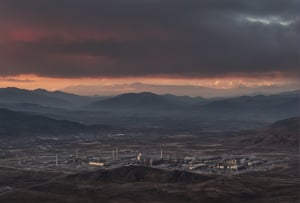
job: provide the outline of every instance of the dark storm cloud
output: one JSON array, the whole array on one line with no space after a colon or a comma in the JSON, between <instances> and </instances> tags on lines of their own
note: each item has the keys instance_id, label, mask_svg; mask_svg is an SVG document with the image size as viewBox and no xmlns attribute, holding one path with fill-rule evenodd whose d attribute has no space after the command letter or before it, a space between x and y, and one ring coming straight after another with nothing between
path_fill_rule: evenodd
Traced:
<instances>
[{"instance_id":1,"label":"dark storm cloud","mask_svg":"<svg viewBox=\"0 0 300 203\"><path fill-rule=\"evenodd\" d=\"M0 4L0 25L5 29L4 34L0 35L0 70L2 75L7 75L25 73L35 73L41 75L67 77L92 76L133 76L156 75L196 76L200 77L219 76L235 73L245 73L260 72L265 73L275 71L294 74L299 69L299 42L300 2L291 0L229 0L225 1L215 0L198 1L170 0L161 1L155 0L111 0L107 1L89 0L58 0L26 0L2 0ZM9 30L14 30L13 35Z\"/></svg>"}]
</instances>

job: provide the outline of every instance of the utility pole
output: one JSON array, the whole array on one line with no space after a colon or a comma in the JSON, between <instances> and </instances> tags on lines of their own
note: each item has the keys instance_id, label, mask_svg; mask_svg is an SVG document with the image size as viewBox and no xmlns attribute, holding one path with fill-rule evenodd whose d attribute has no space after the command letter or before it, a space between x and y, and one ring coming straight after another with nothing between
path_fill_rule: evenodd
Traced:
<instances>
[{"instance_id":1,"label":"utility pole","mask_svg":"<svg viewBox=\"0 0 300 203\"><path fill-rule=\"evenodd\" d=\"M115 151L113 149L112 154L112 160L115 160Z\"/></svg>"},{"instance_id":2,"label":"utility pole","mask_svg":"<svg viewBox=\"0 0 300 203\"><path fill-rule=\"evenodd\" d=\"M56 154L56 167L58 167L58 154Z\"/></svg>"},{"instance_id":3,"label":"utility pole","mask_svg":"<svg viewBox=\"0 0 300 203\"><path fill-rule=\"evenodd\" d=\"M76 148L76 158L77 160L79 156L78 149L79 148Z\"/></svg>"},{"instance_id":4,"label":"utility pole","mask_svg":"<svg viewBox=\"0 0 300 203\"><path fill-rule=\"evenodd\" d=\"M116 156L116 160L120 159L119 158L118 149L118 147L116 147L116 152L115 150Z\"/></svg>"}]
</instances>

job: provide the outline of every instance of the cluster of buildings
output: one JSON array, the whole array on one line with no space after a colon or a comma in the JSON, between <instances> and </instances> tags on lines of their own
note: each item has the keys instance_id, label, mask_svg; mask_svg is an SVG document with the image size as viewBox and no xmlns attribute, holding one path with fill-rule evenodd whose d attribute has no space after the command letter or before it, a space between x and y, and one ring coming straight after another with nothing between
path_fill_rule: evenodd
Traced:
<instances>
[{"instance_id":1,"label":"cluster of buildings","mask_svg":"<svg viewBox=\"0 0 300 203\"><path fill-rule=\"evenodd\" d=\"M171 158L168 156L164 156L163 148L155 155L149 156L139 152L130 152L124 151L120 152L118 148L116 148L110 153L104 153L101 158L98 154L82 155L80 156L77 148L74 155L56 154L50 156L36 157L31 160L18 161L19 166L31 165L29 166L37 166L40 168L51 168L55 167L61 169L77 170L79 169L114 168L129 165L142 165L152 167L170 169L208 172L229 171L239 171L258 166L263 164L267 161L249 158L234 158L214 157L188 156L180 158Z\"/></svg>"},{"instance_id":2,"label":"cluster of buildings","mask_svg":"<svg viewBox=\"0 0 300 203\"><path fill-rule=\"evenodd\" d=\"M267 161L260 160L254 159L256 160L252 160L248 158L239 158L229 159L218 158L214 159L208 160L203 160L199 161L202 163L194 164L192 163L190 167L189 168L190 170L194 170L204 168L216 169L221 170L231 170L235 171L244 170L248 168L258 166L262 164Z\"/></svg>"},{"instance_id":3,"label":"cluster of buildings","mask_svg":"<svg viewBox=\"0 0 300 203\"><path fill-rule=\"evenodd\" d=\"M160 155L155 157L157 158L152 158L141 153L137 153L137 157L131 156L125 156L115 158L113 155L111 159L104 160L101 162L97 162L91 161L87 163L92 166L108 167L130 165L142 165L152 167L173 169L194 171L199 170L205 171L205 170L213 172L214 171L238 171L259 166L267 162L266 160L262 160L249 158L230 158L216 157L204 158L193 156L185 156L187 157L173 159L169 158L165 158L163 154L163 150L161 148Z\"/></svg>"},{"instance_id":4,"label":"cluster of buildings","mask_svg":"<svg viewBox=\"0 0 300 203\"><path fill-rule=\"evenodd\" d=\"M228 159L220 157L214 157L203 159L196 157L185 157L182 159L163 159L161 156L161 159L156 159L142 158L140 153L137 158L138 164L141 164L153 167L171 168L176 169L195 171L196 170L203 170L214 171L219 170L226 171L224 170L238 171L247 169L253 167L259 166L267 162L264 160L253 159L247 158L240 158Z\"/></svg>"}]
</instances>

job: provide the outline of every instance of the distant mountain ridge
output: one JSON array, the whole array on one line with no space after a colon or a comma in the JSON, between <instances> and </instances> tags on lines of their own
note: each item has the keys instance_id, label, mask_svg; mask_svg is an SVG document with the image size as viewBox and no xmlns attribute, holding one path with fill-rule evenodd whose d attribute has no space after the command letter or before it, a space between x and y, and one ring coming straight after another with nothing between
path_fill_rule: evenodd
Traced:
<instances>
[{"instance_id":1,"label":"distant mountain ridge","mask_svg":"<svg viewBox=\"0 0 300 203\"><path fill-rule=\"evenodd\" d=\"M101 110L102 109L114 111L119 110L141 110L152 113L158 112L160 113L173 111L180 112L186 115L195 115L211 117L222 117L226 118L231 117L246 117L255 118L258 116L266 119L277 120L288 117L297 116L300 99L296 92L283 93L274 95L266 95L244 96L229 98L219 98L211 99L186 97L170 95L159 95L147 92L140 93L132 93L124 94L92 103L87 107L97 110Z\"/></svg>"},{"instance_id":2,"label":"distant mountain ridge","mask_svg":"<svg viewBox=\"0 0 300 203\"><path fill-rule=\"evenodd\" d=\"M273 115L277 115L283 118L294 116L297 116L299 112L299 105L300 99L298 95L292 94L280 94L278 95L264 95L248 96L244 96L232 98L227 98L210 102L204 105L200 104L198 106L203 112L220 113L235 113L237 115L242 113L255 116L255 114L259 115L260 114L270 115L270 117Z\"/></svg>"},{"instance_id":3,"label":"distant mountain ridge","mask_svg":"<svg viewBox=\"0 0 300 203\"><path fill-rule=\"evenodd\" d=\"M62 99L58 98L50 97L49 95L41 94L37 91L33 91L15 88L1 88L0 91L0 103L10 103L8 104L17 103L31 103L40 104L48 106L64 106L68 105L68 102Z\"/></svg>"},{"instance_id":4,"label":"distant mountain ridge","mask_svg":"<svg viewBox=\"0 0 300 203\"><path fill-rule=\"evenodd\" d=\"M39 115L35 115L26 113L13 111L5 109L0 109L0 136L20 136L25 135L23 136L30 135L56 135L73 134L77 134L87 132L92 132L96 130L102 126L89 126L78 123L65 120L58 120Z\"/></svg>"},{"instance_id":5,"label":"distant mountain ridge","mask_svg":"<svg viewBox=\"0 0 300 203\"><path fill-rule=\"evenodd\" d=\"M30 90L20 89L13 87L9 87L7 88L0 88L0 104L8 104L25 103L38 104L44 106L69 108L73 106L78 106L88 104L86 103L92 102L94 98L85 96L81 96L73 94L57 91L52 92L42 89Z\"/></svg>"},{"instance_id":6,"label":"distant mountain ridge","mask_svg":"<svg viewBox=\"0 0 300 203\"><path fill-rule=\"evenodd\" d=\"M181 106L186 103L183 101L177 100L177 96L165 95L159 95L149 92L142 92L140 93L129 93L120 95L90 104L89 107L95 108L99 108L130 109L142 109L147 110L160 109L164 109L164 110Z\"/></svg>"},{"instance_id":7,"label":"distant mountain ridge","mask_svg":"<svg viewBox=\"0 0 300 203\"><path fill-rule=\"evenodd\" d=\"M58 91L51 92L43 89L31 90L25 90L14 88L0 88L0 108L37 114L56 119L62 119L91 124L95 124L102 123L115 126L116 125L124 127L142 127L149 126L157 128L172 128L179 127L182 129L197 129L210 128L214 126L230 129L237 127L251 129L254 123L256 128L261 124L269 123L286 118L299 115L299 105L300 101L298 91L285 92L273 95L264 95L244 96L228 98L216 98L210 99L199 97L179 96L168 94L159 95L150 92L132 93L128 93L106 98L98 97L89 97L66 93Z\"/></svg>"}]
</instances>

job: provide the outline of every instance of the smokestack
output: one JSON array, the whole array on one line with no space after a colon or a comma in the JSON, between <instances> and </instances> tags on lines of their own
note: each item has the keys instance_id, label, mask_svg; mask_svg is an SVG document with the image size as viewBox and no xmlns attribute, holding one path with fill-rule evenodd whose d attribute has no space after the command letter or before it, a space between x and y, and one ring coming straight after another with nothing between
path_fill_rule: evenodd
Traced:
<instances>
[{"instance_id":1,"label":"smokestack","mask_svg":"<svg viewBox=\"0 0 300 203\"><path fill-rule=\"evenodd\" d=\"M56 167L58 167L58 154L56 154Z\"/></svg>"}]
</instances>

